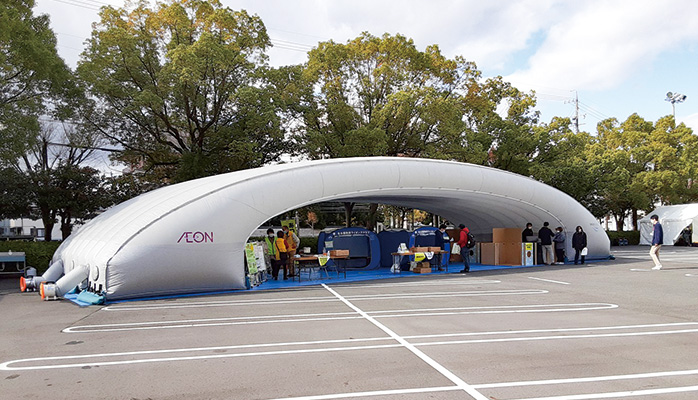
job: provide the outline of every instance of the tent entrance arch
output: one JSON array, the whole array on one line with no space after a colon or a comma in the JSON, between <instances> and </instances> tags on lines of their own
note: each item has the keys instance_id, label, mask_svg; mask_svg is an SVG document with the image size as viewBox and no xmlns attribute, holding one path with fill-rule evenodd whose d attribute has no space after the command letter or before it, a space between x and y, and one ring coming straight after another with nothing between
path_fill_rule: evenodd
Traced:
<instances>
[{"instance_id":1,"label":"tent entrance arch","mask_svg":"<svg viewBox=\"0 0 698 400\"><path fill-rule=\"evenodd\" d=\"M277 165L241 171L189 181L155 190L113 207L91 221L64 242L54 254L53 263L62 263L61 272L67 275L74 269L79 269L78 277L86 276L89 290L104 294L108 300L245 288L244 251L246 240L259 226L273 217L307 205L328 201L372 202L411 207L430 212L457 223L465 223L481 241L488 241L493 227L517 227L529 222L547 221L565 228L570 235L576 225L583 226L589 237L589 257L606 257L610 256L610 242L596 219L582 206L568 195L537 181L515 174L482 166L439 160L381 157L310 161Z\"/></svg>"}]
</instances>

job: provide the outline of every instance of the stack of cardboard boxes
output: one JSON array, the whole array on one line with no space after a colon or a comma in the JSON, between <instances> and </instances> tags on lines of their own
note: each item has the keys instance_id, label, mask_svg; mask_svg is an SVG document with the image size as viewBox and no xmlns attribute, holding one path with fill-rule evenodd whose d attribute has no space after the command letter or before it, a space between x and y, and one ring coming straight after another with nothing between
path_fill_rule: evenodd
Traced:
<instances>
[{"instance_id":1,"label":"stack of cardboard boxes","mask_svg":"<svg viewBox=\"0 0 698 400\"><path fill-rule=\"evenodd\" d=\"M411 269L414 273L432 273L431 265L429 260L425 260L420 262L416 266ZM437 252L441 250L439 247L412 247L410 252L416 253Z\"/></svg>"},{"instance_id":2,"label":"stack of cardboard boxes","mask_svg":"<svg viewBox=\"0 0 698 400\"><path fill-rule=\"evenodd\" d=\"M517 228L493 228L493 243L481 243L480 246L481 263L489 265L522 265L522 251L521 230Z\"/></svg>"}]
</instances>

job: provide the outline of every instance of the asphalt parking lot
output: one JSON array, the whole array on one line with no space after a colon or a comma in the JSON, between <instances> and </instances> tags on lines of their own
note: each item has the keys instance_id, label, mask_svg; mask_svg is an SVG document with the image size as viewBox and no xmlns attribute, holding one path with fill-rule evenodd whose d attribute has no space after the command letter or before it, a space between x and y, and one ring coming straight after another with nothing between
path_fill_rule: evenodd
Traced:
<instances>
[{"instance_id":1,"label":"asphalt parking lot","mask_svg":"<svg viewBox=\"0 0 698 400\"><path fill-rule=\"evenodd\" d=\"M81 308L68 301L42 302L36 293L19 293L15 280L0 283L0 398L5 399L362 399L427 399L566 400L627 398L650 399L698 399L698 248L664 247L661 253L664 270L652 271L647 246L612 248L617 260L574 266L569 265L446 275L405 275L395 279L207 296L151 301L139 301Z\"/></svg>"}]
</instances>

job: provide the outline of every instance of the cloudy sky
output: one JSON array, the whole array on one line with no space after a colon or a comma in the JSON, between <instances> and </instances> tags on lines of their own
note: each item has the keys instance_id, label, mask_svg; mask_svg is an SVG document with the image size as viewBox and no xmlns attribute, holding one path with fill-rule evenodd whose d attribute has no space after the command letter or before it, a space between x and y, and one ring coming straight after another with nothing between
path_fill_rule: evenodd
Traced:
<instances>
[{"instance_id":1,"label":"cloudy sky","mask_svg":"<svg viewBox=\"0 0 698 400\"><path fill-rule=\"evenodd\" d=\"M572 117L575 113L574 96L578 95L581 130L595 132L595 126L602 119L614 117L622 121L634 112L651 121L672 113L672 105L666 99L667 91L687 95L685 102L676 105L676 118L690 126L698 133L698 50L698 3L694 0L571 0L450 0L238 0L221 0L224 5L236 10L243 9L262 18L275 47L269 51L270 63L275 66L302 63L306 58L306 52L320 41L332 40L343 43L366 31L376 36L399 33L413 39L420 50L431 44L437 44L448 58L460 55L476 63L485 76L501 75L519 89L536 91L543 123L555 116ZM103 5L123 6L123 0L38 0L35 13L48 13L59 42L59 53L74 69L93 22L98 20L97 11Z\"/></svg>"}]
</instances>

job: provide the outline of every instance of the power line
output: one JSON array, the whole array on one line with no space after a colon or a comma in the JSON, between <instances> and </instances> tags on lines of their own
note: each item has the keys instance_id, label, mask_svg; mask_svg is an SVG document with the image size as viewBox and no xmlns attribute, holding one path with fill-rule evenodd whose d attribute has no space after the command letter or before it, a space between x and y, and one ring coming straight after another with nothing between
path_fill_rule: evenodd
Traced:
<instances>
[{"instance_id":1,"label":"power line","mask_svg":"<svg viewBox=\"0 0 698 400\"><path fill-rule=\"evenodd\" d=\"M99 11L99 7L90 3L87 3L80 0L53 0L60 3L66 4L85 9L87 9L95 11Z\"/></svg>"}]
</instances>

